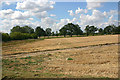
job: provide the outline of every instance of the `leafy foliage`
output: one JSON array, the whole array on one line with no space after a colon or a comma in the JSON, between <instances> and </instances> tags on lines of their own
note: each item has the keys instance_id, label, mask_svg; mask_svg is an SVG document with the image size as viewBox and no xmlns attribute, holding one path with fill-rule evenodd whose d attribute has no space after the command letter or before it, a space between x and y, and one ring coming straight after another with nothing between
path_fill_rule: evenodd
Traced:
<instances>
[{"instance_id":1,"label":"leafy foliage","mask_svg":"<svg viewBox=\"0 0 120 80\"><path fill-rule=\"evenodd\" d=\"M7 33L2 33L2 41L10 41L11 40L9 34Z\"/></svg>"},{"instance_id":2,"label":"leafy foliage","mask_svg":"<svg viewBox=\"0 0 120 80\"><path fill-rule=\"evenodd\" d=\"M35 30L35 32L38 37L43 36L45 36L45 31L43 29L43 27L42 29L39 25Z\"/></svg>"},{"instance_id":3,"label":"leafy foliage","mask_svg":"<svg viewBox=\"0 0 120 80\"><path fill-rule=\"evenodd\" d=\"M34 33L34 29L28 26L20 27L21 26L16 26L11 29L11 33L16 32L27 33L31 33L29 34Z\"/></svg>"},{"instance_id":4,"label":"leafy foliage","mask_svg":"<svg viewBox=\"0 0 120 80\"><path fill-rule=\"evenodd\" d=\"M97 27L93 26L91 26L87 25L85 29L85 30L87 34L87 36L90 34L94 35L95 33L98 29Z\"/></svg>"},{"instance_id":5,"label":"leafy foliage","mask_svg":"<svg viewBox=\"0 0 120 80\"><path fill-rule=\"evenodd\" d=\"M83 34L83 32L80 28L78 24L74 25L76 24L69 23L68 24L64 26L59 30L62 36L63 34L65 38L66 35L70 35L72 38L72 35L79 35Z\"/></svg>"},{"instance_id":6,"label":"leafy foliage","mask_svg":"<svg viewBox=\"0 0 120 80\"><path fill-rule=\"evenodd\" d=\"M100 29L96 28L98 27L92 26L87 25L85 28L85 33L82 32L84 31L82 31L80 26L77 24L69 23L65 25L58 31L60 32L56 31L56 33L54 32L51 33L52 29L50 28L46 28L45 30L39 26L35 28L35 32L34 33L34 29L28 26L25 26L21 27L18 25L14 27L11 29L11 33L10 34L6 33L1 33L2 35L2 41L18 40L31 39L37 39L38 37L45 36L43 37L48 36L49 39L49 36L57 36L64 35L65 38L67 34L68 35L72 37L72 35L78 35L76 36L81 35L83 35L83 37L86 33L87 37L89 35L94 35L92 36L96 35L101 34L99 35L110 34L120 34L120 24L117 28L115 25L110 25L106 26L103 30L103 28L98 28Z\"/></svg>"},{"instance_id":7,"label":"leafy foliage","mask_svg":"<svg viewBox=\"0 0 120 80\"><path fill-rule=\"evenodd\" d=\"M52 29L50 28L46 28L46 31L45 31L48 37L52 34L51 33Z\"/></svg>"}]
</instances>

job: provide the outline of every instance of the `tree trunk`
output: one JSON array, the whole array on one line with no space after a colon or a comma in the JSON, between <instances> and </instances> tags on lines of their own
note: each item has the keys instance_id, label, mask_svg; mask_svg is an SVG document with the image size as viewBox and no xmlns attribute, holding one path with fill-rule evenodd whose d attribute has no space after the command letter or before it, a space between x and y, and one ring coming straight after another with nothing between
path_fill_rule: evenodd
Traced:
<instances>
[{"instance_id":1,"label":"tree trunk","mask_svg":"<svg viewBox=\"0 0 120 80\"><path fill-rule=\"evenodd\" d=\"M69 36L72 37L72 34Z\"/></svg>"},{"instance_id":2,"label":"tree trunk","mask_svg":"<svg viewBox=\"0 0 120 80\"><path fill-rule=\"evenodd\" d=\"M66 35L63 36L66 37Z\"/></svg>"},{"instance_id":3,"label":"tree trunk","mask_svg":"<svg viewBox=\"0 0 120 80\"><path fill-rule=\"evenodd\" d=\"M88 32L87 35L88 37Z\"/></svg>"}]
</instances>

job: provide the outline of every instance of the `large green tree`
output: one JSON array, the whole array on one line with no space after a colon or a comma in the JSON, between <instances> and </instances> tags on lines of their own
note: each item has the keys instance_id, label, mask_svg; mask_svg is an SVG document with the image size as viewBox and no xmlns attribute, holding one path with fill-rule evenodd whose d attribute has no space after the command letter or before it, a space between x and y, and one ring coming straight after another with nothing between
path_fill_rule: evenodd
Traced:
<instances>
[{"instance_id":1,"label":"large green tree","mask_svg":"<svg viewBox=\"0 0 120 80\"><path fill-rule=\"evenodd\" d=\"M119 26L115 28L115 34L120 34L120 24Z\"/></svg>"},{"instance_id":2,"label":"large green tree","mask_svg":"<svg viewBox=\"0 0 120 80\"><path fill-rule=\"evenodd\" d=\"M30 33L30 34L34 33L34 29L28 26L25 26L21 27L17 25L18 26L16 26L11 29L11 33L16 32L26 33Z\"/></svg>"},{"instance_id":3,"label":"large green tree","mask_svg":"<svg viewBox=\"0 0 120 80\"><path fill-rule=\"evenodd\" d=\"M114 34L115 32L115 25L108 25L110 26L106 26L104 29L104 33L107 34Z\"/></svg>"},{"instance_id":4,"label":"large green tree","mask_svg":"<svg viewBox=\"0 0 120 80\"><path fill-rule=\"evenodd\" d=\"M65 25L59 30L60 32L60 34L64 35L65 38L66 35L70 35L72 38L72 35L78 35L76 36L83 34L83 32L80 28L78 24L76 24L76 25L72 23L69 23Z\"/></svg>"},{"instance_id":5,"label":"large green tree","mask_svg":"<svg viewBox=\"0 0 120 80\"><path fill-rule=\"evenodd\" d=\"M83 33L83 32L77 23L75 26L74 24L74 33L72 34L79 36L77 35L82 35Z\"/></svg>"},{"instance_id":6,"label":"large green tree","mask_svg":"<svg viewBox=\"0 0 120 80\"><path fill-rule=\"evenodd\" d=\"M98 33L102 35L104 34L104 31L101 27L99 30L98 28Z\"/></svg>"},{"instance_id":7,"label":"large green tree","mask_svg":"<svg viewBox=\"0 0 120 80\"><path fill-rule=\"evenodd\" d=\"M95 32L99 29L98 28L94 26L90 26L89 29L90 33L94 36Z\"/></svg>"},{"instance_id":8,"label":"large green tree","mask_svg":"<svg viewBox=\"0 0 120 80\"><path fill-rule=\"evenodd\" d=\"M48 39L51 34L52 29L50 28L46 28L45 33L46 31L46 35L48 36Z\"/></svg>"},{"instance_id":9,"label":"large green tree","mask_svg":"<svg viewBox=\"0 0 120 80\"><path fill-rule=\"evenodd\" d=\"M88 36L90 32L89 29L89 25L87 25L85 29L85 31L87 35Z\"/></svg>"},{"instance_id":10,"label":"large green tree","mask_svg":"<svg viewBox=\"0 0 120 80\"><path fill-rule=\"evenodd\" d=\"M23 26L22 28L21 26L22 32L23 33L30 33L30 34L34 33L34 29L31 27L27 26Z\"/></svg>"},{"instance_id":11,"label":"large green tree","mask_svg":"<svg viewBox=\"0 0 120 80\"><path fill-rule=\"evenodd\" d=\"M61 35L64 35L65 38L67 33L66 25L64 26L59 30Z\"/></svg>"},{"instance_id":12,"label":"large green tree","mask_svg":"<svg viewBox=\"0 0 120 80\"><path fill-rule=\"evenodd\" d=\"M98 29L97 27L93 26L91 26L87 25L85 29L87 36L90 34L94 35L95 33Z\"/></svg>"},{"instance_id":13,"label":"large green tree","mask_svg":"<svg viewBox=\"0 0 120 80\"><path fill-rule=\"evenodd\" d=\"M39 26L37 28L36 26L35 33L36 33L38 37L45 36L45 32L44 29Z\"/></svg>"}]
</instances>

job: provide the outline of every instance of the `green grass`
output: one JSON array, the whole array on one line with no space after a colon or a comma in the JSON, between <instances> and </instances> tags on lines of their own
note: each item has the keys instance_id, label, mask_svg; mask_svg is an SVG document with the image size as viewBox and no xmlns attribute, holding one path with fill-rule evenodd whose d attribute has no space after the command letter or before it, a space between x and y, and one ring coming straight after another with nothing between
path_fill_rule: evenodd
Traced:
<instances>
[{"instance_id":1,"label":"green grass","mask_svg":"<svg viewBox=\"0 0 120 80\"><path fill-rule=\"evenodd\" d=\"M65 76L66 77L70 77L72 75L66 75L58 73L56 73L49 71L50 70L46 68L48 67L44 65L41 65L44 63L44 59L52 59L47 56L49 55L42 54L38 56L30 56L23 58L14 58L10 59L12 58L7 59L3 59L3 66L2 73L3 77L7 76L9 78L19 78L23 77L24 78L37 78L35 77L40 78L55 78L60 77L58 78L63 77Z\"/></svg>"},{"instance_id":2,"label":"green grass","mask_svg":"<svg viewBox=\"0 0 120 80\"><path fill-rule=\"evenodd\" d=\"M67 58L67 60L74 60L71 58Z\"/></svg>"},{"instance_id":3,"label":"green grass","mask_svg":"<svg viewBox=\"0 0 120 80\"><path fill-rule=\"evenodd\" d=\"M52 56L52 54L48 54L48 56Z\"/></svg>"},{"instance_id":4,"label":"green grass","mask_svg":"<svg viewBox=\"0 0 120 80\"><path fill-rule=\"evenodd\" d=\"M38 68L36 69L38 70L42 70L44 68L42 67Z\"/></svg>"},{"instance_id":5,"label":"green grass","mask_svg":"<svg viewBox=\"0 0 120 80\"><path fill-rule=\"evenodd\" d=\"M31 56L27 56L29 57L21 58L19 59L31 59Z\"/></svg>"}]
</instances>

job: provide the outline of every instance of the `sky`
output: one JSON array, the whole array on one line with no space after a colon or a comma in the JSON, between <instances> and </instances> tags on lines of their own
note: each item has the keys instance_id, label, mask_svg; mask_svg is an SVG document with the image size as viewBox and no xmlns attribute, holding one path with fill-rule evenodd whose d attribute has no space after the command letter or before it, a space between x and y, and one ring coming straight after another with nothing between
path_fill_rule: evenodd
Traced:
<instances>
[{"instance_id":1,"label":"sky","mask_svg":"<svg viewBox=\"0 0 120 80\"><path fill-rule=\"evenodd\" d=\"M10 29L17 25L22 26L20 27L27 25L33 28L37 28L35 27L40 26L44 29L49 28L51 28L53 32L57 31L66 24L69 23L71 23L78 24L81 28L83 30L85 29L86 25L93 25L99 28L103 28L107 26L107 25L111 25L113 24L118 25L118 2L95 2L92 0L94 2L89 2L88 0L85 0L85 2L59 2L44 0L45 1L39 0L25 0L19 1L20 0L12 2L6 1L2 2L0 12L0 32L10 33Z\"/></svg>"}]
</instances>

